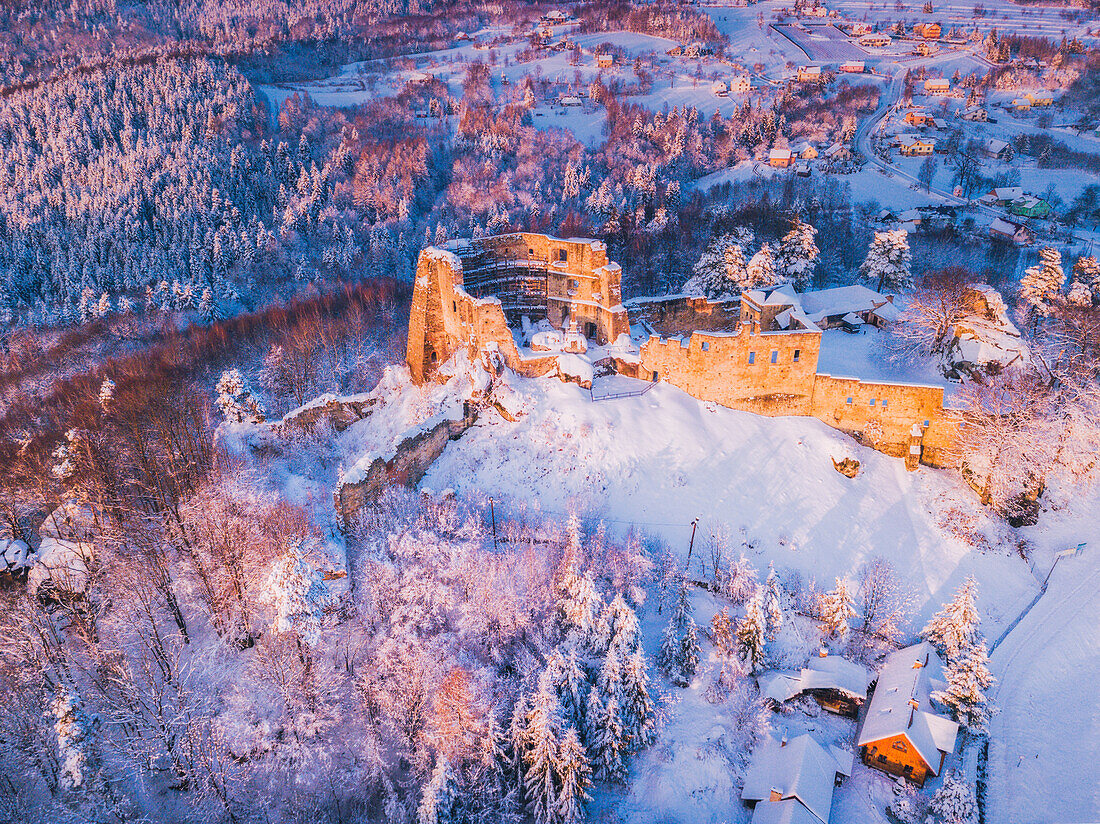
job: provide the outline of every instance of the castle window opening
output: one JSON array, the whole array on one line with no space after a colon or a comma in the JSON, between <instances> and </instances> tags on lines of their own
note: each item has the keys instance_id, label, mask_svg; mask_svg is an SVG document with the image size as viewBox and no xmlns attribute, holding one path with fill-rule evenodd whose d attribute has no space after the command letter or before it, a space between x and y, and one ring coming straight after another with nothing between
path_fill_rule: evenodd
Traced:
<instances>
[{"instance_id":1,"label":"castle window opening","mask_svg":"<svg viewBox=\"0 0 1100 824\"><path fill-rule=\"evenodd\" d=\"M453 301L452 303L453 309L454 312L457 313L457 301Z\"/></svg>"},{"instance_id":2,"label":"castle window opening","mask_svg":"<svg viewBox=\"0 0 1100 824\"><path fill-rule=\"evenodd\" d=\"M924 420L923 425L923 426L927 428L930 424L930 421L928 420Z\"/></svg>"},{"instance_id":3,"label":"castle window opening","mask_svg":"<svg viewBox=\"0 0 1100 824\"><path fill-rule=\"evenodd\" d=\"M567 262L568 258L568 253L566 249L560 249L558 252L558 260L561 262Z\"/></svg>"},{"instance_id":4,"label":"castle window opening","mask_svg":"<svg viewBox=\"0 0 1100 824\"><path fill-rule=\"evenodd\" d=\"M847 397L846 401L847 405L852 405L853 403L853 397Z\"/></svg>"},{"instance_id":5,"label":"castle window opening","mask_svg":"<svg viewBox=\"0 0 1100 824\"><path fill-rule=\"evenodd\" d=\"M800 359L800 349L795 349L794 351L793 358L793 362L797 363Z\"/></svg>"},{"instance_id":6,"label":"castle window opening","mask_svg":"<svg viewBox=\"0 0 1100 824\"><path fill-rule=\"evenodd\" d=\"M748 355L748 362L750 365L754 364L755 360L755 353L754 351L750 351Z\"/></svg>"},{"instance_id":7,"label":"castle window opening","mask_svg":"<svg viewBox=\"0 0 1100 824\"><path fill-rule=\"evenodd\" d=\"M778 361L778 350L772 350L771 355L770 362L775 365Z\"/></svg>"},{"instance_id":8,"label":"castle window opening","mask_svg":"<svg viewBox=\"0 0 1100 824\"><path fill-rule=\"evenodd\" d=\"M882 407L886 407L888 404L888 399L882 399L881 405Z\"/></svg>"},{"instance_id":9,"label":"castle window opening","mask_svg":"<svg viewBox=\"0 0 1100 824\"><path fill-rule=\"evenodd\" d=\"M652 381L656 383L659 379L659 375L657 371L653 371L652 374Z\"/></svg>"},{"instance_id":10,"label":"castle window opening","mask_svg":"<svg viewBox=\"0 0 1100 824\"><path fill-rule=\"evenodd\" d=\"M876 400L875 398L871 398L869 402L869 406L875 406Z\"/></svg>"},{"instance_id":11,"label":"castle window opening","mask_svg":"<svg viewBox=\"0 0 1100 824\"><path fill-rule=\"evenodd\" d=\"M710 345L709 341L704 341L701 343L701 347L703 351L709 351Z\"/></svg>"}]
</instances>

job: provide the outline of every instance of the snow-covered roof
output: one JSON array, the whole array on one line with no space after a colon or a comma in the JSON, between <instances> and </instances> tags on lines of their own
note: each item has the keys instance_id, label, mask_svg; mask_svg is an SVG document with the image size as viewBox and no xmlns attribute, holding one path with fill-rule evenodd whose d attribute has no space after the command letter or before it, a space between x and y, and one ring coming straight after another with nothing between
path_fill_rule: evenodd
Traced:
<instances>
[{"instance_id":1,"label":"snow-covered roof","mask_svg":"<svg viewBox=\"0 0 1100 824\"><path fill-rule=\"evenodd\" d=\"M887 296L860 284L846 286L802 293L799 297L801 306L809 317L818 322L828 316L844 315L853 312L863 312L880 306L888 301Z\"/></svg>"},{"instance_id":2,"label":"snow-covered roof","mask_svg":"<svg viewBox=\"0 0 1100 824\"><path fill-rule=\"evenodd\" d=\"M931 692L942 684L943 664L929 642L921 642L889 655L879 672L877 685L867 710L858 740L860 746L902 735L912 744L933 774L937 774L940 766L940 754L953 751L958 727L954 722L937 714L930 701Z\"/></svg>"},{"instance_id":3,"label":"snow-covered roof","mask_svg":"<svg viewBox=\"0 0 1100 824\"><path fill-rule=\"evenodd\" d=\"M865 668L840 656L830 655L831 656L813 658L801 671L800 680L802 690L819 689L836 689L855 696L864 697L871 679L870 675Z\"/></svg>"},{"instance_id":4,"label":"snow-covered roof","mask_svg":"<svg viewBox=\"0 0 1100 824\"><path fill-rule=\"evenodd\" d=\"M773 148L769 153L769 159L789 159L792 154L791 149L787 148Z\"/></svg>"},{"instance_id":5,"label":"snow-covered roof","mask_svg":"<svg viewBox=\"0 0 1100 824\"><path fill-rule=\"evenodd\" d=\"M757 681L761 695L777 702L782 703L798 695L803 689L800 674L786 671L771 671L758 676Z\"/></svg>"},{"instance_id":6,"label":"snow-covered roof","mask_svg":"<svg viewBox=\"0 0 1100 824\"><path fill-rule=\"evenodd\" d=\"M805 806L795 799L781 801L761 801L756 805L751 820L751 824L822 824Z\"/></svg>"},{"instance_id":7,"label":"snow-covered roof","mask_svg":"<svg viewBox=\"0 0 1100 824\"><path fill-rule=\"evenodd\" d=\"M1024 195L1024 190L1020 187L996 187L992 192L997 200L1006 200L1011 201L1020 198Z\"/></svg>"},{"instance_id":8,"label":"snow-covered roof","mask_svg":"<svg viewBox=\"0 0 1100 824\"><path fill-rule=\"evenodd\" d=\"M796 799L823 824L829 821L834 785L839 766L835 756L807 733L784 743L768 735L756 748L741 795L743 800L760 802L771 798L772 790L779 792L781 800Z\"/></svg>"},{"instance_id":9,"label":"snow-covered roof","mask_svg":"<svg viewBox=\"0 0 1100 824\"><path fill-rule=\"evenodd\" d=\"M999 217L992 220L989 227L991 231L1009 236L1013 236L1023 227Z\"/></svg>"},{"instance_id":10,"label":"snow-covered roof","mask_svg":"<svg viewBox=\"0 0 1100 824\"><path fill-rule=\"evenodd\" d=\"M871 311L877 316L883 320L890 322L896 321L899 317L901 313L900 309L892 302L889 301Z\"/></svg>"}]
</instances>

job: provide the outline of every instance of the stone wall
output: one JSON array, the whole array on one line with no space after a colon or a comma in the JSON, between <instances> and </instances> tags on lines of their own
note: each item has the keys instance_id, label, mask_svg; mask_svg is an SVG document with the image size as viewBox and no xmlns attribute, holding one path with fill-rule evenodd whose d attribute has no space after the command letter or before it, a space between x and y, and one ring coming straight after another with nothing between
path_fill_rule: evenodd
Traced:
<instances>
[{"instance_id":1,"label":"stone wall","mask_svg":"<svg viewBox=\"0 0 1100 824\"><path fill-rule=\"evenodd\" d=\"M688 338L652 338L642 346L642 376L652 380L658 378L674 385L697 398L713 401L732 408L768 415L811 415L814 382L820 344L820 332L753 333L746 324L731 333L694 333Z\"/></svg>"},{"instance_id":2,"label":"stone wall","mask_svg":"<svg viewBox=\"0 0 1100 824\"><path fill-rule=\"evenodd\" d=\"M632 321L642 321L659 336L666 337L687 334L697 331L737 331L740 314L740 302L736 300L730 301L711 301L703 297L678 296L659 300L647 299L632 301L628 306Z\"/></svg>"},{"instance_id":3,"label":"stone wall","mask_svg":"<svg viewBox=\"0 0 1100 824\"><path fill-rule=\"evenodd\" d=\"M499 300L493 297L475 298L464 290L462 263L456 254L433 246L420 253L410 313L407 362L414 381L420 384L459 349L465 347L473 355L485 348L497 348L509 367L521 375L538 376L556 369L556 355L528 357L521 356ZM621 334L630 332L627 314L621 303L621 271L617 264L609 262L603 242L583 239L566 240L526 233L507 237L499 248L548 261L548 316L553 324L576 323L578 329L603 344L616 339Z\"/></svg>"},{"instance_id":4,"label":"stone wall","mask_svg":"<svg viewBox=\"0 0 1100 824\"><path fill-rule=\"evenodd\" d=\"M696 333L686 338L651 338L642 348L641 378L666 381L697 398L732 408L769 416L790 415L812 416L891 456L906 458L910 453L913 424L920 426L920 461L933 466L946 466L955 434L955 426L943 413L943 387L866 381L816 373L821 336L819 331L757 333L746 323L735 333Z\"/></svg>"},{"instance_id":5,"label":"stone wall","mask_svg":"<svg viewBox=\"0 0 1100 824\"><path fill-rule=\"evenodd\" d=\"M347 530L353 526L360 512L374 503L387 486L399 484L412 487L419 483L435 460L442 454L448 442L461 436L477 419L477 409L467 403L462 420L443 419L430 421L415 428L400 440L390 455L367 458L365 468L358 473L355 481L341 483L334 492L334 505L343 528Z\"/></svg>"}]
</instances>

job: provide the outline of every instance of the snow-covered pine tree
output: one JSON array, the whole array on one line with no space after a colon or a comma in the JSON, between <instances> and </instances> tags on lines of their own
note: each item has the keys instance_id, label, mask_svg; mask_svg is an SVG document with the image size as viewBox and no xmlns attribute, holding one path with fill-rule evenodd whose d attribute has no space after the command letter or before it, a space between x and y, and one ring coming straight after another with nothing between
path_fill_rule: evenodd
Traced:
<instances>
[{"instance_id":1,"label":"snow-covered pine tree","mask_svg":"<svg viewBox=\"0 0 1100 824\"><path fill-rule=\"evenodd\" d=\"M606 633L608 649L616 649L622 660L637 649L640 641L640 632L637 616L633 609L627 604L621 594L617 594L608 607L601 621L606 628Z\"/></svg>"},{"instance_id":2,"label":"snow-covered pine tree","mask_svg":"<svg viewBox=\"0 0 1100 824\"><path fill-rule=\"evenodd\" d=\"M591 799L587 792L591 785L591 771L585 750L575 729L569 726L562 737L557 755L556 764L557 781L559 788L558 795L554 808L554 816L557 824L582 824L585 820L584 804Z\"/></svg>"},{"instance_id":3,"label":"snow-covered pine tree","mask_svg":"<svg viewBox=\"0 0 1100 824\"><path fill-rule=\"evenodd\" d=\"M804 291L812 284L813 272L820 255L815 239L817 232L812 225L797 219L794 227L784 235L776 251L775 257L776 271L779 280L789 282L799 291Z\"/></svg>"},{"instance_id":4,"label":"snow-covered pine tree","mask_svg":"<svg viewBox=\"0 0 1100 824\"><path fill-rule=\"evenodd\" d=\"M264 421L264 409L255 398L238 370L234 368L224 371L215 387L219 394L216 402L228 422L235 423L247 422L258 423Z\"/></svg>"},{"instance_id":5,"label":"snow-covered pine tree","mask_svg":"<svg viewBox=\"0 0 1100 824\"><path fill-rule=\"evenodd\" d=\"M447 759L440 758L433 769L430 779L423 789L417 813L417 824L451 824L454 820L454 809L458 795L453 772Z\"/></svg>"},{"instance_id":6,"label":"snow-covered pine tree","mask_svg":"<svg viewBox=\"0 0 1100 824\"><path fill-rule=\"evenodd\" d=\"M746 278L743 288L751 289L775 286L779 282L772 248L769 243L764 243L749 261L746 270Z\"/></svg>"},{"instance_id":7,"label":"snow-covered pine tree","mask_svg":"<svg viewBox=\"0 0 1100 824\"><path fill-rule=\"evenodd\" d=\"M836 577L834 589L821 596L820 607L824 633L827 639L842 639L847 635L849 628L849 621L856 616L853 600L848 590L846 581Z\"/></svg>"},{"instance_id":8,"label":"snow-covered pine tree","mask_svg":"<svg viewBox=\"0 0 1100 824\"><path fill-rule=\"evenodd\" d=\"M903 229L893 231L875 232L865 260L859 269L860 278L872 284L877 291L906 289L912 287L911 258L907 232Z\"/></svg>"},{"instance_id":9,"label":"snow-covered pine tree","mask_svg":"<svg viewBox=\"0 0 1100 824\"><path fill-rule=\"evenodd\" d=\"M766 635L769 640L775 640L782 626L783 618L781 588L778 577L773 564L769 564L769 572L763 590L763 608L765 620Z\"/></svg>"},{"instance_id":10,"label":"snow-covered pine tree","mask_svg":"<svg viewBox=\"0 0 1100 824\"><path fill-rule=\"evenodd\" d=\"M713 616L711 626L711 640L720 659L727 661L731 659L735 651L735 625L729 615L728 607L723 607L722 611Z\"/></svg>"},{"instance_id":11,"label":"snow-covered pine tree","mask_svg":"<svg viewBox=\"0 0 1100 824\"><path fill-rule=\"evenodd\" d=\"M764 663L766 652L765 620L759 594L749 602L745 617L738 623L737 634L739 649L739 656L748 666L750 673L754 672Z\"/></svg>"},{"instance_id":12,"label":"snow-covered pine tree","mask_svg":"<svg viewBox=\"0 0 1100 824\"><path fill-rule=\"evenodd\" d=\"M98 398L101 409L105 412L109 411L114 399L116 385L114 381L108 377L104 379L101 385Z\"/></svg>"},{"instance_id":13,"label":"snow-covered pine tree","mask_svg":"<svg viewBox=\"0 0 1100 824\"><path fill-rule=\"evenodd\" d=\"M537 824L556 824L555 813L558 797L556 762L560 744L561 730L560 706L548 674L544 671L539 680L539 687L530 700L530 707L525 717L522 740L523 746L524 783L527 808Z\"/></svg>"},{"instance_id":14,"label":"snow-covered pine tree","mask_svg":"<svg viewBox=\"0 0 1100 824\"><path fill-rule=\"evenodd\" d=\"M319 642L325 609L331 604L332 599L321 573L310 565L303 556L299 547L291 546L288 552L274 562L261 592L260 601L274 606L276 613L272 628L275 633L294 633L304 643L313 648Z\"/></svg>"},{"instance_id":15,"label":"snow-covered pine tree","mask_svg":"<svg viewBox=\"0 0 1100 824\"><path fill-rule=\"evenodd\" d=\"M697 639L697 628L693 618L688 618L688 622L681 639L675 662L676 669L684 681L689 682L695 675L698 667L699 657L699 649Z\"/></svg>"},{"instance_id":16,"label":"snow-covered pine tree","mask_svg":"<svg viewBox=\"0 0 1100 824\"><path fill-rule=\"evenodd\" d=\"M1095 256L1082 256L1077 259L1073 267L1073 280L1070 291L1069 298L1075 305L1085 308L1100 300L1100 264ZM1087 299L1085 294L1087 290Z\"/></svg>"},{"instance_id":17,"label":"snow-covered pine tree","mask_svg":"<svg viewBox=\"0 0 1100 824\"><path fill-rule=\"evenodd\" d=\"M921 637L930 642L945 659L948 663L953 662L964 646L983 643L980 628L980 616L976 607L977 591L977 584L973 576L968 576L956 591L953 599L935 613L921 632Z\"/></svg>"},{"instance_id":18,"label":"snow-covered pine tree","mask_svg":"<svg viewBox=\"0 0 1100 824\"><path fill-rule=\"evenodd\" d=\"M652 743L655 737L655 712L649 690L649 680L645 658L640 649L636 649L623 663L621 671L621 706L624 730L631 750L635 752Z\"/></svg>"},{"instance_id":19,"label":"snow-covered pine tree","mask_svg":"<svg viewBox=\"0 0 1100 824\"><path fill-rule=\"evenodd\" d=\"M956 771L952 770L945 777L943 783L934 795L929 808L937 824L978 824L978 811L973 789L965 779Z\"/></svg>"},{"instance_id":20,"label":"snow-covered pine tree","mask_svg":"<svg viewBox=\"0 0 1100 824\"><path fill-rule=\"evenodd\" d=\"M568 723L572 723L579 729L583 729L586 696L589 689L588 677L580 663L576 648L569 646L563 654L556 651L551 656L555 673L555 685L561 702L563 717Z\"/></svg>"},{"instance_id":21,"label":"snow-covered pine tree","mask_svg":"<svg viewBox=\"0 0 1100 824\"><path fill-rule=\"evenodd\" d=\"M1038 264L1027 268L1020 282L1020 302L1023 312L1034 322L1051 314L1054 304L1061 293L1065 279L1060 252L1053 248L1048 247L1040 250Z\"/></svg>"},{"instance_id":22,"label":"snow-covered pine tree","mask_svg":"<svg viewBox=\"0 0 1100 824\"><path fill-rule=\"evenodd\" d=\"M984 642L963 645L945 669L946 688L933 694L932 698L950 708L957 721L973 732L980 733L985 731L992 709L986 693L995 682L988 666L988 658Z\"/></svg>"},{"instance_id":23,"label":"snow-covered pine tree","mask_svg":"<svg viewBox=\"0 0 1100 824\"><path fill-rule=\"evenodd\" d=\"M684 285L684 291L690 294L702 294L709 298L720 298L724 296L737 296L746 282L747 269L742 248L729 233L712 239L693 268L693 277Z\"/></svg>"},{"instance_id":24,"label":"snow-covered pine tree","mask_svg":"<svg viewBox=\"0 0 1100 824\"><path fill-rule=\"evenodd\" d=\"M626 776L625 755L626 740L622 724L619 702L615 696L602 699L597 688L593 687L589 693L587 701L587 716L586 735L591 766L596 776L603 780L614 781L621 781Z\"/></svg>"}]
</instances>

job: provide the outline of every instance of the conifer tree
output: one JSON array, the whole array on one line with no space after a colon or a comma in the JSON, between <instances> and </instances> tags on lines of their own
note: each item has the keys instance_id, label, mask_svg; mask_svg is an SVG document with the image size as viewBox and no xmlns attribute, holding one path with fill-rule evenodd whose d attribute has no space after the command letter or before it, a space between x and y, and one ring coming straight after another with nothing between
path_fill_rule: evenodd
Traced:
<instances>
[{"instance_id":1,"label":"conifer tree","mask_svg":"<svg viewBox=\"0 0 1100 824\"><path fill-rule=\"evenodd\" d=\"M709 298L720 298L727 295L738 295L747 282L747 269L742 248L731 234L725 234L712 239L693 268L693 276L684 287L686 292L702 294Z\"/></svg>"},{"instance_id":2,"label":"conifer tree","mask_svg":"<svg viewBox=\"0 0 1100 824\"><path fill-rule=\"evenodd\" d=\"M950 601L934 614L921 633L921 637L930 642L948 662L954 661L963 647L981 642L980 619L976 604L977 592L977 584L973 576L968 576Z\"/></svg>"},{"instance_id":3,"label":"conifer tree","mask_svg":"<svg viewBox=\"0 0 1100 824\"><path fill-rule=\"evenodd\" d=\"M547 673L545 670L539 680L539 688L531 698L530 707L525 717L522 740L523 746L524 782L527 809L538 824L554 824L558 795L556 764L561 733L560 706Z\"/></svg>"},{"instance_id":4,"label":"conifer tree","mask_svg":"<svg viewBox=\"0 0 1100 824\"><path fill-rule=\"evenodd\" d=\"M624 730L632 751L637 751L653 742L655 735L655 712L649 690L649 679L645 660L641 650L635 650L624 662L621 672L621 704Z\"/></svg>"},{"instance_id":5,"label":"conifer tree","mask_svg":"<svg viewBox=\"0 0 1100 824\"><path fill-rule=\"evenodd\" d=\"M1040 250L1040 263L1027 268L1020 282L1020 303L1025 313L1034 323L1040 318L1049 316L1058 297L1061 293L1065 279L1060 252L1052 247Z\"/></svg>"},{"instance_id":6,"label":"conifer tree","mask_svg":"<svg viewBox=\"0 0 1100 824\"><path fill-rule=\"evenodd\" d=\"M943 783L934 795L929 809L938 824L977 824L978 812L973 790L963 777L953 770L945 776Z\"/></svg>"},{"instance_id":7,"label":"conifer tree","mask_svg":"<svg viewBox=\"0 0 1100 824\"><path fill-rule=\"evenodd\" d=\"M745 282L743 288L752 289L771 287L777 285L778 279L772 247L765 242L750 260L747 266Z\"/></svg>"},{"instance_id":8,"label":"conifer tree","mask_svg":"<svg viewBox=\"0 0 1100 824\"><path fill-rule=\"evenodd\" d=\"M625 759L626 755L624 751L626 742L618 700L614 695L602 699L597 688L593 686L589 693L587 703L587 739L591 765L597 777L610 781L620 781L626 774Z\"/></svg>"},{"instance_id":9,"label":"conifer tree","mask_svg":"<svg viewBox=\"0 0 1100 824\"><path fill-rule=\"evenodd\" d=\"M778 576L773 565L769 563L769 572L765 582L763 596L763 606L765 621L766 633L768 640L775 640L782 625L783 617L781 591Z\"/></svg>"},{"instance_id":10,"label":"conifer tree","mask_svg":"<svg viewBox=\"0 0 1100 824\"><path fill-rule=\"evenodd\" d=\"M812 226L797 218L794 227L783 236L775 255L776 272L780 281L790 282L798 291L805 291L812 283L814 268L820 256L820 252L815 241L817 230Z\"/></svg>"},{"instance_id":11,"label":"conifer tree","mask_svg":"<svg viewBox=\"0 0 1100 824\"><path fill-rule=\"evenodd\" d=\"M946 682L945 689L933 693L932 697L949 708L959 722L975 733L985 732L991 710L987 692L995 682L988 666L988 658L984 642L964 644L946 668L944 675Z\"/></svg>"},{"instance_id":12,"label":"conifer tree","mask_svg":"<svg viewBox=\"0 0 1100 824\"><path fill-rule=\"evenodd\" d=\"M834 589L822 595L820 606L824 632L826 639L842 639L847 635L849 628L849 621L856 616L853 599L848 591L846 582L842 579L836 578Z\"/></svg>"},{"instance_id":13,"label":"conifer tree","mask_svg":"<svg viewBox=\"0 0 1100 824\"><path fill-rule=\"evenodd\" d=\"M745 617L738 623L737 632L740 658L748 665L750 673L755 671L764 663L766 651L765 620L763 614L760 597L756 596L749 602Z\"/></svg>"},{"instance_id":14,"label":"conifer tree","mask_svg":"<svg viewBox=\"0 0 1100 824\"><path fill-rule=\"evenodd\" d=\"M885 289L896 290L912 287L911 258L907 232L903 229L893 231L875 232L865 260L859 269L860 278L873 284L878 291Z\"/></svg>"},{"instance_id":15,"label":"conifer tree","mask_svg":"<svg viewBox=\"0 0 1100 824\"><path fill-rule=\"evenodd\" d=\"M586 754L575 729L571 727L565 731L560 744L555 765L559 790L554 809L554 819L557 824L580 824L585 821L584 803L591 799L587 792L591 785L591 771Z\"/></svg>"}]
</instances>

